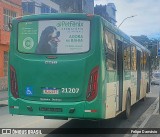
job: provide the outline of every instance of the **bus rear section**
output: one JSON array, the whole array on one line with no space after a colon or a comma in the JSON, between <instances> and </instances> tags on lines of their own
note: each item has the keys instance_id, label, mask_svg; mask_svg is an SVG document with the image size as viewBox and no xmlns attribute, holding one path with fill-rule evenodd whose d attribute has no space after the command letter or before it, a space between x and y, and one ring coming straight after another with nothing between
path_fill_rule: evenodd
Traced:
<instances>
[{"instance_id":1,"label":"bus rear section","mask_svg":"<svg viewBox=\"0 0 160 137\"><path fill-rule=\"evenodd\" d=\"M63 15L59 18L49 15L33 15L33 16L24 17L21 19L16 19L12 21L13 29L11 33L11 42L9 62L9 110L11 114L26 115L43 116L47 118L58 118L62 119L73 118L84 118L95 119L104 118L104 108L101 91L101 72L100 53L100 49L97 44L99 41L100 24L98 19L93 17L91 18L81 14L80 19L74 15L70 15L68 20L67 15ZM98 33L92 33L93 30ZM95 25L99 26L96 29Z\"/></svg>"}]
</instances>

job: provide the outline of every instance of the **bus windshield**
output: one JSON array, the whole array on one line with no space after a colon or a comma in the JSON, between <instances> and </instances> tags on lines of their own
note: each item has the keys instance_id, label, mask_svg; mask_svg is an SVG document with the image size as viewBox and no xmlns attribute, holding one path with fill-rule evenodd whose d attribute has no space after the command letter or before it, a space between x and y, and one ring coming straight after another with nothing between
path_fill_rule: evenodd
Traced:
<instances>
[{"instance_id":1,"label":"bus windshield","mask_svg":"<svg viewBox=\"0 0 160 137\"><path fill-rule=\"evenodd\" d=\"M42 21L38 21L20 22L18 25L18 51L22 53L39 54L64 54L79 53L83 53L89 51L90 47L90 21L80 20L40 20Z\"/></svg>"}]
</instances>

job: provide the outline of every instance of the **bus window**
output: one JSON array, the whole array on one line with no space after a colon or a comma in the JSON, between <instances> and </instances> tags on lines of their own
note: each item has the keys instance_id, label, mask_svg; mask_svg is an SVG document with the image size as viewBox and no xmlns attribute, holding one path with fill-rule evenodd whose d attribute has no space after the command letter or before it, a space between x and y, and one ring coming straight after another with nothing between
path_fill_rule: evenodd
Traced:
<instances>
[{"instance_id":1,"label":"bus window","mask_svg":"<svg viewBox=\"0 0 160 137\"><path fill-rule=\"evenodd\" d=\"M126 70L130 70L130 46L128 45L124 45L124 69Z\"/></svg>"},{"instance_id":2,"label":"bus window","mask_svg":"<svg viewBox=\"0 0 160 137\"><path fill-rule=\"evenodd\" d=\"M78 20L41 20L39 21L20 22L18 25L18 51L22 53L39 54L64 54L79 53L83 53L89 51L90 47L90 21Z\"/></svg>"},{"instance_id":3,"label":"bus window","mask_svg":"<svg viewBox=\"0 0 160 137\"><path fill-rule=\"evenodd\" d=\"M131 46L131 70L136 70L136 50L135 46Z\"/></svg>"},{"instance_id":4,"label":"bus window","mask_svg":"<svg viewBox=\"0 0 160 137\"><path fill-rule=\"evenodd\" d=\"M144 66L144 70L147 70L147 55L144 51L143 63Z\"/></svg>"},{"instance_id":5,"label":"bus window","mask_svg":"<svg viewBox=\"0 0 160 137\"><path fill-rule=\"evenodd\" d=\"M106 56L107 54L106 58L106 62L107 68L109 70L115 70L116 65L115 60L115 36L111 33L106 30L105 30L104 34L105 44L106 47L104 48L108 49L106 51Z\"/></svg>"},{"instance_id":6,"label":"bus window","mask_svg":"<svg viewBox=\"0 0 160 137\"><path fill-rule=\"evenodd\" d=\"M145 54L144 62L145 66L145 70L148 71L149 69L149 56L146 52Z\"/></svg>"},{"instance_id":7,"label":"bus window","mask_svg":"<svg viewBox=\"0 0 160 137\"><path fill-rule=\"evenodd\" d=\"M144 70L144 61L143 54L143 50L141 53L141 70Z\"/></svg>"}]
</instances>

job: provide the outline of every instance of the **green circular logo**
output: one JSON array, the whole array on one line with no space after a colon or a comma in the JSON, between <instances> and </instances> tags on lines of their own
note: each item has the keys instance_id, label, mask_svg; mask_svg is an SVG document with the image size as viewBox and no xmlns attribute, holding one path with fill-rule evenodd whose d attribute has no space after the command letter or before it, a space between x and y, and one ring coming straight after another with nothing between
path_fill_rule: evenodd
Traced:
<instances>
[{"instance_id":1,"label":"green circular logo","mask_svg":"<svg viewBox=\"0 0 160 137\"><path fill-rule=\"evenodd\" d=\"M23 42L23 47L28 50L32 49L34 45L34 42L32 38L30 37L28 37L24 39Z\"/></svg>"}]
</instances>

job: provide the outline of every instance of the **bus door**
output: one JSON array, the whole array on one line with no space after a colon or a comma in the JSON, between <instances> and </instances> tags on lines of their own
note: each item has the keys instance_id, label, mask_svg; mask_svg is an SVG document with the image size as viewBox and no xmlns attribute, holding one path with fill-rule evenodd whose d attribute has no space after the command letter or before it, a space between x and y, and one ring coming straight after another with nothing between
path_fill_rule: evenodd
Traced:
<instances>
[{"instance_id":1,"label":"bus door","mask_svg":"<svg viewBox=\"0 0 160 137\"><path fill-rule=\"evenodd\" d=\"M122 104L123 90L123 43L121 41L117 40L117 75L119 82L119 87L117 91L117 97L116 101L117 99L116 103L117 102L116 106L117 106L116 110L117 112L122 110Z\"/></svg>"},{"instance_id":2,"label":"bus door","mask_svg":"<svg viewBox=\"0 0 160 137\"><path fill-rule=\"evenodd\" d=\"M141 83L140 85L141 81L141 61L140 63L141 59L141 53L138 49L137 51L137 91L136 100L139 100L140 98L140 89Z\"/></svg>"}]
</instances>

